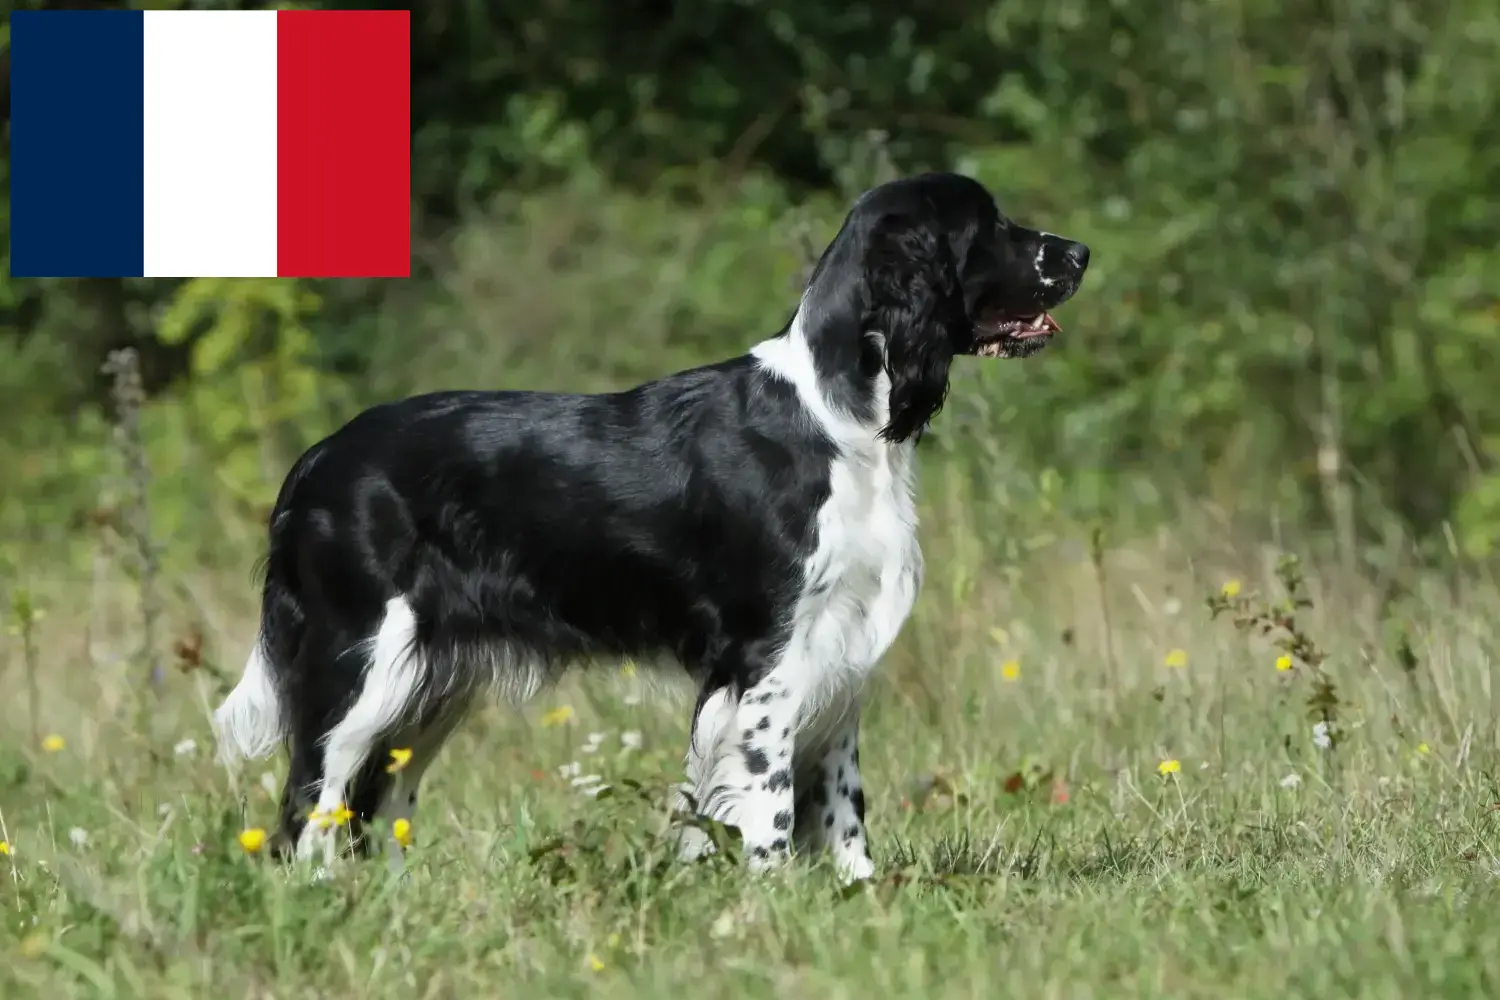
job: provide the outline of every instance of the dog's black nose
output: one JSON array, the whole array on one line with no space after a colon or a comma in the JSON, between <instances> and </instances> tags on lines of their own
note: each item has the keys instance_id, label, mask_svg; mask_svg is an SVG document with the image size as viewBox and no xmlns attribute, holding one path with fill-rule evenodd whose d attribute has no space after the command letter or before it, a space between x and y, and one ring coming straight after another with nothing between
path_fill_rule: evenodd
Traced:
<instances>
[{"instance_id":1,"label":"dog's black nose","mask_svg":"<svg viewBox=\"0 0 1500 1000\"><path fill-rule=\"evenodd\" d=\"M1090 254L1089 248L1083 244L1078 242L1074 242L1069 245L1066 253L1071 262L1080 269L1085 268L1089 262Z\"/></svg>"}]
</instances>

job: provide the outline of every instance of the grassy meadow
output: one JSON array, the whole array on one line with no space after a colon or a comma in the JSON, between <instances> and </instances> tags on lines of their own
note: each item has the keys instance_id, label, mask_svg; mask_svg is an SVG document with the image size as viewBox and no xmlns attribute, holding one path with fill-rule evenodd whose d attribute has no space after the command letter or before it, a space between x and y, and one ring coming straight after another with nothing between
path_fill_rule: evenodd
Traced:
<instances>
[{"instance_id":1,"label":"grassy meadow","mask_svg":"<svg viewBox=\"0 0 1500 1000\"><path fill-rule=\"evenodd\" d=\"M132 653L141 639L140 587L104 547L89 574L33 575L28 607L13 607L1 678L0 813L3 829L0 996L29 997L549 996L942 997L1448 997L1493 995L1500 978L1495 840L1494 583L1484 579L1412 578L1396 598L1336 571L1283 565L1281 549L1225 541L1233 534L1206 509L1160 535L1113 543L1070 532L1001 572L973 544L985 506L931 473L922 502L929 579L916 613L870 694L863 755L879 881L846 891L816 859L755 880L721 858L686 866L672 861L665 788L679 773L688 702L629 671L573 680L520 711L495 705L460 730L427 777L403 879L380 863L344 865L321 884L241 847L240 832L274 823L279 759L229 771L215 763L207 717L253 636L253 590L245 573L187 573L164 580L155 628L201 622L161 640L175 649L161 684L151 687Z\"/></svg>"}]
</instances>

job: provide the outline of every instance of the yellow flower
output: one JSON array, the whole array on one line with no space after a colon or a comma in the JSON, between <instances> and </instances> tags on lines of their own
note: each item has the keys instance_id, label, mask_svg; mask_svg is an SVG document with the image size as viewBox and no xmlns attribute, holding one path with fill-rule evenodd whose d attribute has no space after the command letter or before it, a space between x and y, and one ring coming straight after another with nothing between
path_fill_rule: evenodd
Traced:
<instances>
[{"instance_id":1,"label":"yellow flower","mask_svg":"<svg viewBox=\"0 0 1500 1000\"><path fill-rule=\"evenodd\" d=\"M12 853L12 849L8 841L0 840L0 856L8 856Z\"/></svg>"},{"instance_id":2,"label":"yellow flower","mask_svg":"<svg viewBox=\"0 0 1500 1000\"><path fill-rule=\"evenodd\" d=\"M1293 659L1288 655L1284 654L1277 657L1275 663L1276 671L1281 672L1290 671L1293 667Z\"/></svg>"},{"instance_id":3,"label":"yellow flower","mask_svg":"<svg viewBox=\"0 0 1500 1000\"><path fill-rule=\"evenodd\" d=\"M46 951L49 943L47 938L42 932L33 932L22 939L18 949L22 957L32 959L39 957Z\"/></svg>"},{"instance_id":4,"label":"yellow flower","mask_svg":"<svg viewBox=\"0 0 1500 1000\"><path fill-rule=\"evenodd\" d=\"M392 823L392 836L400 846L404 848L410 846L412 839L412 826L409 820L405 818L398 818Z\"/></svg>"},{"instance_id":5,"label":"yellow flower","mask_svg":"<svg viewBox=\"0 0 1500 1000\"><path fill-rule=\"evenodd\" d=\"M391 761L386 768L387 773L395 773L406 767L411 762L413 751L409 748L396 748L389 751Z\"/></svg>"},{"instance_id":6,"label":"yellow flower","mask_svg":"<svg viewBox=\"0 0 1500 1000\"><path fill-rule=\"evenodd\" d=\"M1176 774L1180 772L1181 766L1179 761L1175 759L1165 759L1160 762L1158 766L1158 773L1163 777Z\"/></svg>"},{"instance_id":7,"label":"yellow flower","mask_svg":"<svg viewBox=\"0 0 1500 1000\"><path fill-rule=\"evenodd\" d=\"M308 815L309 821L321 828L325 829L334 825L342 825L353 819L355 814L343 804L341 803L327 813L315 808Z\"/></svg>"},{"instance_id":8,"label":"yellow flower","mask_svg":"<svg viewBox=\"0 0 1500 1000\"><path fill-rule=\"evenodd\" d=\"M601 972L605 967L605 963L593 953L590 953L587 960L590 969L594 972Z\"/></svg>"},{"instance_id":9,"label":"yellow flower","mask_svg":"<svg viewBox=\"0 0 1500 1000\"><path fill-rule=\"evenodd\" d=\"M631 660L627 660L622 663L620 670L621 674L627 679L634 678L638 672L635 663Z\"/></svg>"},{"instance_id":10,"label":"yellow flower","mask_svg":"<svg viewBox=\"0 0 1500 1000\"><path fill-rule=\"evenodd\" d=\"M1004 680L1011 682L1016 681L1020 678L1021 672L1020 666L1018 661L1014 659L1009 659L1004 662L1001 667L1001 675Z\"/></svg>"},{"instance_id":11,"label":"yellow flower","mask_svg":"<svg viewBox=\"0 0 1500 1000\"><path fill-rule=\"evenodd\" d=\"M570 721L574 715L574 709L568 705L561 705L545 713L541 719L541 724L545 727L554 727L562 725Z\"/></svg>"},{"instance_id":12,"label":"yellow flower","mask_svg":"<svg viewBox=\"0 0 1500 1000\"><path fill-rule=\"evenodd\" d=\"M1430 754L1430 746L1425 742L1420 742L1415 749L1416 754L1424 756Z\"/></svg>"},{"instance_id":13,"label":"yellow flower","mask_svg":"<svg viewBox=\"0 0 1500 1000\"><path fill-rule=\"evenodd\" d=\"M1178 648L1174 648L1167 653L1164 661L1165 665L1171 668L1186 668L1188 661L1188 656L1185 650Z\"/></svg>"},{"instance_id":14,"label":"yellow flower","mask_svg":"<svg viewBox=\"0 0 1500 1000\"><path fill-rule=\"evenodd\" d=\"M1233 598L1239 595L1241 591L1241 582L1237 579L1229 579L1222 584L1221 593L1226 598Z\"/></svg>"},{"instance_id":15,"label":"yellow flower","mask_svg":"<svg viewBox=\"0 0 1500 1000\"><path fill-rule=\"evenodd\" d=\"M54 753L63 750L66 744L64 739L61 735L55 734L48 734L41 742L41 747L45 752Z\"/></svg>"},{"instance_id":16,"label":"yellow flower","mask_svg":"<svg viewBox=\"0 0 1500 1000\"><path fill-rule=\"evenodd\" d=\"M263 828L254 827L243 830L237 838L240 847L248 854L257 854L263 847L267 838L266 832Z\"/></svg>"}]
</instances>

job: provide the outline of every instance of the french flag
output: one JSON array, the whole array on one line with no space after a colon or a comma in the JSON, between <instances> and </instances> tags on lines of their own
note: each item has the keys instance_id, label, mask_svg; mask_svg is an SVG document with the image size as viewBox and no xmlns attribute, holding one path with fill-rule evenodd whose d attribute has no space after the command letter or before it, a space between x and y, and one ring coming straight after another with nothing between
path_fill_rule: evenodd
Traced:
<instances>
[{"instance_id":1,"label":"french flag","mask_svg":"<svg viewBox=\"0 0 1500 1000\"><path fill-rule=\"evenodd\" d=\"M10 270L15 277L404 277L410 274L410 74L409 11L16 11L11 15Z\"/></svg>"}]
</instances>

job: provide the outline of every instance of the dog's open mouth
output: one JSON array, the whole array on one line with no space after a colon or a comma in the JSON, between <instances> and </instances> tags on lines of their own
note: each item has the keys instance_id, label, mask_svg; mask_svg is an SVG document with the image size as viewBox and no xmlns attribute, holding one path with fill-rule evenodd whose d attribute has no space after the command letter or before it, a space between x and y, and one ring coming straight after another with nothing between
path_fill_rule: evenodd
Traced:
<instances>
[{"instance_id":1,"label":"dog's open mouth","mask_svg":"<svg viewBox=\"0 0 1500 1000\"><path fill-rule=\"evenodd\" d=\"M1042 312L1030 317L1004 318L983 321L975 326L975 339L974 354L983 357L1006 357L1021 353L1026 353L1060 331L1060 327L1048 313Z\"/></svg>"}]
</instances>

